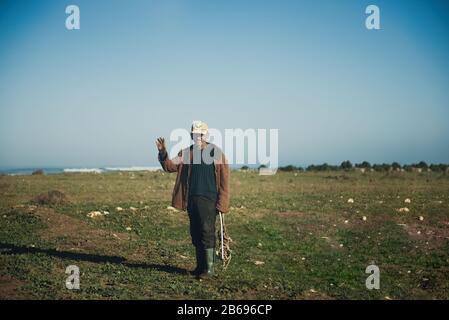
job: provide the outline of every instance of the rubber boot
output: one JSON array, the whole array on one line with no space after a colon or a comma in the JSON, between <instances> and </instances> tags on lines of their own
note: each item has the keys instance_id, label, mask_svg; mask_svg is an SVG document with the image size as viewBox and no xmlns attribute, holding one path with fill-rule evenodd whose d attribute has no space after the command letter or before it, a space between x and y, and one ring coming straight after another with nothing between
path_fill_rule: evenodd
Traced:
<instances>
[{"instance_id":1,"label":"rubber boot","mask_svg":"<svg viewBox=\"0 0 449 320\"><path fill-rule=\"evenodd\" d=\"M214 263L215 257L214 248L206 248L204 252L204 256L203 260L205 265L205 268L203 272L199 275L199 279L202 279L212 277L214 274Z\"/></svg>"},{"instance_id":2,"label":"rubber boot","mask_svg":"<svg viewBox=\"0 0 449 320\"><path fill-rule=\"evenodd\" d=\"M191 275L197 276L203 272L205 268L204 259L204 252L199 247L195 247L196 263L196 268L193 270L188 272Z\"/></svg>"}]
</instances>

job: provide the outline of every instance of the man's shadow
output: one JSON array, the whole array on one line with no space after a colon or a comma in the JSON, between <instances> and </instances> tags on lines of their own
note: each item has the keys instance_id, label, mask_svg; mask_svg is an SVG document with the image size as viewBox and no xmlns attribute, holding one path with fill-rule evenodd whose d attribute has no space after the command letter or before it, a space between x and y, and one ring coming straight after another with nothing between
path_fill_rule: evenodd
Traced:
<instances>
[{"instance_id":1,"label":"man's shadow","mask_svg":"<svg viewBox=\"0 0 449 320\"><path fill-rule=\"evenodd\" d=\"M0 242L0 254L27 254L42 253L47 255L64 259L97 263L110 263L123 265L132 268L148 268L173 274L179 274L186 275L188 270L172 266L147 263L143 263L127 261L125 258L118 256L111 256L83 253L64 251L60 251L53 249L47 249L23 246L19 246L11 244Z\"/></svg>"}]
</instances>

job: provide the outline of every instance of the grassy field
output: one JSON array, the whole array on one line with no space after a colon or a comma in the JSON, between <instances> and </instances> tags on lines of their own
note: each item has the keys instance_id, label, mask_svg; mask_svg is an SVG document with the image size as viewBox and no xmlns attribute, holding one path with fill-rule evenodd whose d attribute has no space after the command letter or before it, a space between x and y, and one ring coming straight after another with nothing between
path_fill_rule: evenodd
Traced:
<instances>
[{"instance_id":1,"label":"grassy field","mask_svg":"<svg viewBox=\"0 0 449 320\"><path fill-rule=\"evenodd\" d=\"M120 172L97 174L65 174L34 176L0 176L0 299L318 299L449 299L449 175L429 172L422 173L400 172L389 173L331 172L281 172L273 176L260 176L256 173L233 171L231 175L232 207L226 218L227 227L232 240L232 262L226 270L218 267L218 276L208 281L198 281L185 273L194 267L194 251L190 241L187 214L168 209L175 176L160 172ZM56 189L67 195L67 201L56 205L36 205L33 201L37 195ZM380 267L380 290L368 290L365 285L367 266L372 264ZM80 270L80 290L69 290L65 288L66 268L76 264ZM91 218L86 215L92 211L108 211L107 215Z\"/></svg>"}]
</instances>

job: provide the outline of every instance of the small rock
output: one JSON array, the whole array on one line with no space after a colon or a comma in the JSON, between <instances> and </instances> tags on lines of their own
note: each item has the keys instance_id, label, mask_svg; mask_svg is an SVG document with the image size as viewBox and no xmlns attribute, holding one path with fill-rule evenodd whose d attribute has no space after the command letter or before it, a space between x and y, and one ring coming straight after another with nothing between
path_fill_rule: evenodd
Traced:
<instances>
[{"instance_id":1,"label":"small rock","mask_svg":"<svg viewBox=\"0 0 449 320\"><path fill-rule=\"evenodd\" d=\"M131 231L133 229L130 227L126 227L127 232L128 231Z\"/></svg>"},{"instance_id":2,"label":"small rock","mask_svg":"<svg viewBox=\"0 0 449 320\"><path fill-rule=\"evenodd\" d=\"M365 216L363 216L362 219L363 221L367 221L367 217Z\"/></svg>"},{"instance_id":3,"label":"small rock","mask_svg":"<svg viewBox=\"0 0 449 320\"><path fill-rule=\"evenodd\" d=\"M123 211L123 208L119 207L116 207L116 211Z\"/></svg>"},{"instance_id":4,"label":"small rock","mask_svg":"<svg viewBox=\"0 0 449 320\"><path fill-rule=\"evenodd\" d=\"M354 203L354 199L350 198L346 201L349 203Z\"/></svg>"},{"instance_id":5,"label":"small rock","mask_svg":"<svg viewBox=\"0 0 449 320\"><path fill-rule=\"evenodd\" d=\"M266 263L262 261L255 261L255 263L254 261L255 265L262 265Z\"/></svg>"},{"instance_id":6,"label":"small rock","mask_svg":"<svg viewBox=\"0 0 449 320\"><path fill-rule=\"evenodd\" d=\"M128 208L132 211L136 211L138 210L134 207L133 207Z\"/></svg>"},{"instance_id":7,"label":"small rock","mask_svg":"<svg viewBox=\"0 0 449 320\"><path fill-rule=\"evenodd\" d=\"M99 211L91 211L93 212L89 212L87 215L87 217L92 218L101 217L104 215Z\"/></svg>"},{"instance_id":8,"label":"small rock","mask_svg":"<svg viewBox=\"0 0 449 320\"><path fill-rule=\"evenodd\" d=\"M404 201L404 203L411 203L411 200L408 198L407 197Z\"/></svg>"},{"instance_id":9,"label":"small rock","mask_svg":"<svg viewBox=\"0 0 449 320\"><path fill-rule=\"evenodd\" d=\"M419 216L419 220L422 221L424 220L424 217L423 216Z\"/></svg>"}]
</instances>

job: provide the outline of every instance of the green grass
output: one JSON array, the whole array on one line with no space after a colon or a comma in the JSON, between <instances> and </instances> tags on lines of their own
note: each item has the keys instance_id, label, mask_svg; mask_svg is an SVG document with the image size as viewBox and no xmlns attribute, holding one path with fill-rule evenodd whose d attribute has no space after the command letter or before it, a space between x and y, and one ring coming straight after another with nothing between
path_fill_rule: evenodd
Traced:
<instances>
[{"instance_id":1,"label":"green grass","mask_svg":"<svg viewBox=\"0 0 449 320\"><path fill-rule=\"evenodd\" d=\"M449 176L437 173L381 173L339 172L307 173L280 172L273 176L260 176L256 173L233 171L231 177L232 210L226 217L227 228L232 239L232 262L226 271L219 266L216 279L200 282L185 274L185 269L194 269L194 252L190 240L186 213L168 210L175 176L159 172L86 174L66 174L35 176L0 176L0 298L67 299L386 299L449 299ZM69 202L63 205L31 207L33 197L51 190L60 190L68 196ZM69 290L65 288L66 267L73 264L81 268L80 290ZM380 290L367 290L365 269L370 263L380 267ZM87 217L88 211L110 211L100 220ZM408 213L397 212L402 206L410 209ZM412 203L403 202L408 197ZM350 197L355 203L347 203Z\"/></svg>"}]
</instances>

